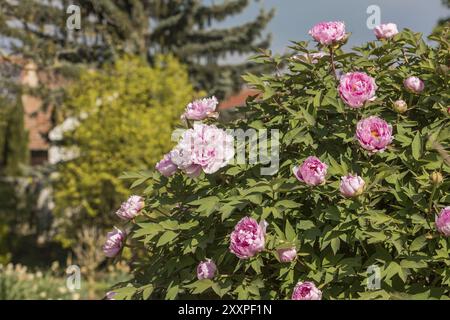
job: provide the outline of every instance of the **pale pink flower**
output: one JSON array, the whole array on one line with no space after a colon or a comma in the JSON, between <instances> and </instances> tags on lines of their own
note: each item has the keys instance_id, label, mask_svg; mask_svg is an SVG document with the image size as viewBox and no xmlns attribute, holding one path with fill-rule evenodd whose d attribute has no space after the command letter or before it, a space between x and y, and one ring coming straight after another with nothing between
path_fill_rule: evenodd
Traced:
<instances>
[{"instance_id":1,"label":"pale pink flower","mask_svg":"<svg viewBox=\"0 0 450 320\"><path fill-rule=\"evenodd\" d=\"M137 216L144 207L145 205L144 200L141 196L133 195L129 197L127 201L123 202L120 208L116 211L116 215L120 217L120 218L124 220L128 220L132 219Z\"/></svg>"},{"instance_id":2,"label":"pale pink flower","mask_svg":"<svg viewBox=\"0 0 450 320\"><path fill-rule=\"evenodd\" d=\"M328 166L315 156L309 156L303 163L300 167L296 166L293 168L293 172L297 179L304 182L310 186L314 186L322 184L325 182Z\"/></svg>"},{"instance_id":3,"label":"pale pink flower","mask_svg":"<svg viewBox=\"0 0 450 320\"><path fill-rule=\"evenodd\" d=\"M164 155L163 159L157 163L155 167L163 176L168 177L172 175L177 171L178 167L172 162L171 155L169 152L168 154Z\"/></svg>"},{"instance_id":4,"label":"pale pink flower","mask_svg":"<svg viewBox=\"0 0 450 320\"><path fill-rule=\"evenodd\" d=\"M206 279L210 279L214 278L217 269L216 265L213 260L209 259L204 260L206 261L201 261L198 266L197 269L197 277L199 280Z\"/></svg>"},{"instance_id":5,"label":"pale pink flower","mask_svg":"<svg viewBox=\"0 0 450 320\"><path fill-rule=\"evenodd\" d=\"M439 216L437 216L435 220L436 226L439 232L443 234L444 236L449 237L450 235L450 206L447 206L440 211Z\"/></svg>"},{"instance_id":6,"label":"pale pink flower","mask_svg":"<svg viewBox=\"0 0 450 320\"><path fill-rule=\"evenodd\" d=\"M185 131L180 142L171 153L172 162L191 176L196 176L202 171L208 174L214 173L229 163L234 157L234 140L233 136L215 126L196 123L193 128Z\"/></svg>"},{"instance_id":7,"label":"pale pink flower","mask_svg":"<svg viewBox=\"0 0 450 320\"><path fill-rule=\"evenodd\" d=\"M323 45L328 45L335 44L341 42L345 39L346 35L345 28L345 23L337 21L330 22L322 22L315 25L308 33L318 42Z\"/></svg>"},{"instance_id":8,"label":"pale pink flower","mask_svg":"<svg viewBox=\"0 0 450 320\"><path fill-rule=\"evenodd\" d=\"M189 177L194 178L201 174L202 168L198 165L192 162L192 155L191 150L184 145L179 144L178 146L173 149L170 153L171 160L179 169L184 171Z\"/></svg>"},{"instance_id":9,"label":"pale pink flower","mask_svg":"<svg viewBox=\"0 0 450 320\"><path fill-rule=\"evenodd\" d=\"M364 181L361 177L357 175L352 175L350 174L341 178L340 189L341 194L346 197L355 197L361 195L363 192L365 187L365 183Z\"/></svg>"},{"instance_id":10,"label":"pale pink flower","mask_svg":"<svg viewBox=\"0 0 450 320\"><path fill-rule=\"evenodd\" d=\"M301 60L315 64L319 62L319 60L325 56L327 56L327 53L321 51L319 52L311 53L297 54L293 56L293 59L296 60Z\"/></svg>"},{"instance_id":11,"label":"pale pink flower","mask_svg":"<svg viewBox=\"0 0 450 320\"><path fill-rule=\"evenodd\" d=\"M295 247L290 247L292 248L283 248L277 249L277 253L280 260L280 261L285 263L293 261L297 256L297 251Z\"/></svg>"},{"instance_id":12,"label":"pale pink flower","mask_svg":"<svg viewBox=\"0 0 450 320\"><path fill-rule=\"evenodd\" d=\"M245 217L238 222L230 236L230 246L229 248L231 252L241 259L247 259L251 257L264 250L265 246L265 239L267 223L263 220L259 223L254 219L249 217Z\"/></svg>"},{"instance_id":13,"label":"pale pink flower","mask_svg":"<svg viewBox=\"0 0 450 320\"><path fill-rule=\"evenodd\" d=\"M424 83L420 78L413 76L411 76L404 80L404 85L407 90L413 93L421 93L424 89Z\"/></svg>"},{"instance_id":14,"label":"pale pink flower","mask_svg":"<svg viewBox=\"0 0 450 320\"><path fill-rule=\"evenodd\" d=\"M214 97L196 100L188 104L186 108L185 112L182 117L183 118L191 120L202 120L209 117L217 118L218 114L216 110L218 103L217 97L213 96Z\"/></svg>"},{"instance_id":15,"label":"pale pink flower","mask_svg":"<svg viewBox=\"0 0 450 320\"><path fill-rule=\"evenodd\" d=\"M292 296L292 300L321 300L322 298L322 294L321 290L318 289L313 282L306 281L304 282L298 282L295 287Z\"/></svg>"},{"instance_id":16,"label":"pale pink flower","mask_svg":"<svg viewBox=\"0 0 450 320\"><path fill-rule=\"evenodd\" d=\"M117 294L117 293L113 291L108 291L110 292L107 292L105 296L106 300L115 300L114 298Z\"/></svg>"},{"instance_id":17,"label":"pale pink flower","mask_svg":"<svg viewBox=\"0 0 450 320\"><path fill-rule=\"evenodd\" d=\"M397 25L393 23L388 23L386 24L382 24L374 28L374 32L378 40L379 39L389 39L395 36L398 32Z\"/></svg>"},{"instance_id":18,"label":"pale pink flower","mask_svg":"<svg viewBox=\"0 0 450 320\"><path fill-rule=\"evenodd\" d=\"M352 72L344 75L340 78L339 93L343 101L348 105L353 108L359 108L363 106L366 101L371 101L375 99L375 95L377 88L377 86L374 79L365 73L361 72Z\"/></svg>"},{"instance_id":19,"label":"pale pink flower","mask_svg":"<svg viewBox=\"0 0 450 320\"><path fill-rule=\"evenodd\" d=\"M106 256L111 258L114 257L119 253L123 246L126 235L125 232L115 227L112 231L107 233L107 238L105 243L102 248L103 251Z\"/></svg>"},{"instance_id":20,"label":"pale pink flower","mask_svg":"<svg viewBox=\"0 0 450 320\"><path fill-rule=\"evenodd\" d=\"M361 146L365 149L372 153L383 152L387 146L391 143L393 139L392 132L392 126L382 119L375 116L373 116L363 119L358 122L356 132L356 136Z\"/></svg>"}]
</instances>

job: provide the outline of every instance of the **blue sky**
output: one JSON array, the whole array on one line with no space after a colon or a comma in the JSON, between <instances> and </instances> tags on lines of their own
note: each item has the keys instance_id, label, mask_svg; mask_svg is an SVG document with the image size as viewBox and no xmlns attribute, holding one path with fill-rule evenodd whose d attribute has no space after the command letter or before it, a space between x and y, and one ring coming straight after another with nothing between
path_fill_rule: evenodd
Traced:
<instances>
[{"instance_id":1,"label":"blue sky","mask_svg":"<svg viewBox=\"0 0 450 320\"><path fill-rule=\"evenodd\" d=\"M347 31L353 32L349 41L349 45L357 45L374 38L373 31L367 28L366 21L369 16L366 11L370 5L379 5L381 12L381 22L395 22L401 30L406 27L418 32L423 32L426 36L430 33L438 20L450 15L450 10L443 6L440 0L260 0L259 2L255 2L239 16L231 17L217 26L229 26L246 22L257 16L261 6L276 9L276 13L268 28L272 35L272 51L282 53L289 44L289 40L309 40L308 30L316 23L322 21L340 20L345 22ZM205 2L221 2L217 0L205 0Z\"/></svg>"}]
</instances>

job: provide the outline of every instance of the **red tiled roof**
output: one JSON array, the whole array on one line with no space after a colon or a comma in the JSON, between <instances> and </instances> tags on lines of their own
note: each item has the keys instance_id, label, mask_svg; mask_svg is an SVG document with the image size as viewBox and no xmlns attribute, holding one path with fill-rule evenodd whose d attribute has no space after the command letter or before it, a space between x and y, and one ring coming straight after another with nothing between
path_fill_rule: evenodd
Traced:
<instances>
[{"instance_id":1,"label":"red tiled roof","mask_svg":"<svg viewBox=\"0 0 450 320\"><path fill-rule=\"evenodd\" d=\"M42 110L42 100L36 97L26 95L22 95L22 103L24 108L25 116L24 120L26 129L29 133L29 151L43 151L48 150L49 146L45 138L45 136L51 128L51 107L46 110ZM36 64L29 62L24 65L21 73L20 80L21 84L36 88L39 84L41 76L38 71Z\"/></svg>"},{"instance_id":2,"label":"red tiled roof","mask_svg":"<svg viewBox=\"0 0 450 320\"><path fill-rule=\"evenodd\" d=\"M260 91L256 90L257 89L243 88L239 93L228 98L224 101L219 104L219 110L221 110L231 108L244 106L246 101L248 97L252 96L256 96L260 94Z\"/></svg>"}]
</instances>

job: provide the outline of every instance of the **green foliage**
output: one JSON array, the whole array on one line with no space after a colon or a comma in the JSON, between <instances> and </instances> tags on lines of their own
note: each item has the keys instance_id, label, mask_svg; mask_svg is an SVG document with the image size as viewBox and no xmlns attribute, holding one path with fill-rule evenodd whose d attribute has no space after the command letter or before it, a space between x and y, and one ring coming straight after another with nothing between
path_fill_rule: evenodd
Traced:
<instances>
[{"instance_id":1,"label":"green foliage","mask_svg":"<svg viewBox=\"0 0 450 320\"><path fill-rule=\"evenodd\" d=\"M19 265L15 265L9 264L5 266L0 264L0 300L26 300L31 299L36 300L59 299L69 299L71 300L80 298L80 294L75 292L73 293L69 292L66 286L65 278L61 277L56 277L50 272L44 273L39 271L34 273L29 271L26 267Z\"/></svg>"},{"instance_id":2,"label":"green foliage","mask_svg":"<svg viewBox=\"0 0 450 320\"><path fill-rule=\"evenodd\" d=\"M246 117L229 124L233 128L262 128L280 130L280 168L275 176L261 176L261 164L230 166L212 175L193 180L179 173L169 179L150 173L134 186L146 196L146 213L137 220L130 235L133 250L148 253L132 261L134 277L132 281L115 289L122 299L228 298L251 299L289 299L296 282L308 280L314 281L323 292L324 299L394 299L413 298L448 299L450 280L450 241L436 231L434 217L443 206L449 205L450 169L448 161L450 130L448 110L449 90L448 73L442 72L449 57L448 43L442 38L433 37L438 46L428 46L418 34L405 30L390 41L370 42L347 53L338 48L335 55L336 68L344 72L363 71L374 77L378 86L377 99L361 109L353 110L344 105L336 90L338 84L331 72L329 55L315 64L293 59L286 60L261 54L255 60L279 70L282 65L289 66L284 74L256 76L250 74L245 78L264 93L260 100L250 99L245 110ZM267 220L268 225L265 251L248 260L239 260L229 252L229 235L238 221L246 216ZM384 153L370 155L361 148L354 137L357 120L370 115L378 115L393 126L395 139ZM311 188L298 181L292 173L292 167L314 154L329 165L327 184ZM367 183L366 191L357 199L344 198L339 192L340 177L348 173L359 173ZM212 280L196 280L196 265L206 258L212 258L217 265L219 274ZM297 243L298 257L293 263L279 263L274 249L283 247L287 243ZM425 81L425 91L419 95L409 94L401 82L410 75L416 75ZM381 272L381 290L367 290L368 266L377 265ZM392 109L392 102L401 98L408 102L409 110L401 116ZM430 183L429 176L436 169L444 174L444 182L436 187ZM308 42L297 42L292 48L297 51L309 53Z\"/></svg>"},{"instance_id":3,"label":"green foliage","mask_svg":"<svg viewBox=\"0 0 450 320\"><path fill-rule=\"evenodd\" d=\"M80 288L70 291L67 287L67 276L59 267L58 263L53 263L51 268L45 271L35 270L30 270L25 266L17 264L15 265L11 264L0 264L0 300L56 300L103 299L108 286L117 281L123 281L127 279L125 271L119 269L109 268L108 273L100 273L96 274L96 281L92 284L87 282L82 272L80 280Z\"/></svg>"},{"instance_id":4,"label":"green foliage","mask_svg":"<svg viewBox=\"0 0 450 320\"><path fill-rule=\"evenodd\" d=\"M20 166L26 164L28 160L28 139L26 131L24 127L24 110L19 98L17 102L13 102L9 99L0 96L0 175L7 176L16 176L21 174Z\"/></svg>"},{"instance_id":5,"label":"green foliage","mask_svg":"<svg viewBox=\"0 0 450 320\"><path fill-rule=\"evenodd\" d=\"M125 182L117 178L126 170L143 170L155 165L163 153L171 147L171 134L183 108L195 95L192 87L189 83L186 69L172 57L159 57L153 69L137 58L126 58L119 60L113 65L105 67L102 71L86 71L81 77L80 81L74 84L68 91L67 104L63 107L67 117L78 119L79 125L73 130L65 131L64 143L66 147L77 148L78 157L60 164L55 188L56 214L60 217L67 217L61 221L64 225L60 231L62 239L71 240L81 225L95 225L100 228L111 225L111 215L129 193Z\"/></svg>"}]
</instances>

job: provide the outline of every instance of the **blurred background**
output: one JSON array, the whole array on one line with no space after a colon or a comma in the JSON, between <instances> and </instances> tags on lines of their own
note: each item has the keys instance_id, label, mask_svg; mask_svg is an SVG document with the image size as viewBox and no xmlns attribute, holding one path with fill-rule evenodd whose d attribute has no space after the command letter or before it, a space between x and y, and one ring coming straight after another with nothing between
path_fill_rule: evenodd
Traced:
<instances>
[{"instance_id":1,"label":"blurred background","mask_svg":"<svg viewBox=\"0 0 450 320\"><path fill-rule=\"evenodd\" d=\"M219 98L221 112L242 106L247 97L258 93L244 86L241 76L248 72L255 73L268 72L260 66L250 63L247 59L261 50L270 50L275 54L292 54L287 48L291 41L309 40L308 31L317 21L342 20L352 34L346 48L374 40L373 31L367 27L367 21L374 12L367 9L376 4L381 22L395 22L400 29L408 28L426 35L441 31L448 22L450 1L446 0L316 0L312 1L284 0L253 1L249 0L92 0L0 0L0 299L102 299L110 286L128 278L128 267L118 260L106 260L101 250L105 235L117 221L114 212L130 194L128 182L119 177L126 171L152 170L155 164L171 147L169 143L172 130L179 124L179 117L186 104L196 98L213 95ZM67 285L66 268L71 265L80 266L81 286L72 291ZM122 254L129 256L130 252L126 248Z\"/></svg>"}]
</instances>

